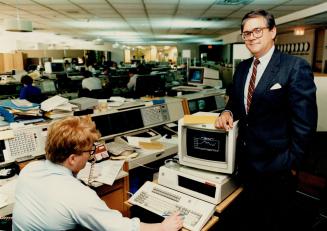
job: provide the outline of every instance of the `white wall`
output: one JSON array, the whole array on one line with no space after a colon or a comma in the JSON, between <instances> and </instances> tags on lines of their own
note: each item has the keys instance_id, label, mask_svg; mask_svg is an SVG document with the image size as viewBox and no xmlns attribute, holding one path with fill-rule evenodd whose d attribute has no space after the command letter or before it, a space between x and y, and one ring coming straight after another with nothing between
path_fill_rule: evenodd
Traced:
<instances>
[{"instance_id":1,"label":"white wall","mask_svg":"<svg viewBox=\"0 0 327 231\"><path fill-rule=\"evenodd\" d=\"M323 77L316 77L314 78L317 89L317 93L316 94L317 98L318 114L318 122L317 131L327 131L327 119L326 121L327 115L327 90L326 92L327 86L327 76Z\"/></svg>"}]
</instances>

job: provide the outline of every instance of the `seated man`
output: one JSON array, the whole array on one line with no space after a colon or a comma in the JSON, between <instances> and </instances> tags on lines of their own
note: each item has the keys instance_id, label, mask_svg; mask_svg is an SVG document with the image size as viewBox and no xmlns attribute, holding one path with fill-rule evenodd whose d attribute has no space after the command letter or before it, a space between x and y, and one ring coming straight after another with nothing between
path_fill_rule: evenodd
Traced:
<instances>
[{"instance_id":1,"label":"seated man","mask_svg":"<svg viewBox=\"0 0 327 231\"><path fill-rule=\"evenodd\" d=\"M128 75L130 78L128 84L127 82L127 87L130 91L134 92L135 91L137 78L138 77L137 70L133 68L129 70Z\"/></svg>"},{"instance_id":2,"label":"seated man","mask_svg":"<svg viewBox=\"0 0 327 231\"><path fill-rule=\"evenodd\" d=\"M23 86L20 90L20 93L19 98L22 99L26 99L30 101L30 102L39 103L40 103L39 100L41 96L41 91L39 88L32 85L33 81L32 77L31 77L27 75L23 75L21 79L21 84L22 82Z\"/></svg>"},{"instance_id":3,"label":"seated man","mask_svg":"<svg viewBox=\"0 0 327 231\"><path fill-rule=\"evenodd\" d=\"M100 79L96 77L88 77L82 80L82 87L83 89L87 89L91 91L93 90L97 90L102 89L102 84Z\"/></svg>"},{"instance_id":4,"label":"seated man","mask_svg":"<svg viewBox=\"0 0 327 231\"><path fill-rule=\"evenodd\" d=\"M76 177L77 173L84 168L88 159L92 158L95 150L94 142L98 140L100 135L90 117L86 116L81 117L74 116L56 121L49 127L46 145L46 160L34 161L28 164L20 173L17 184L13 214L13 230L66 230L73 229L79 226L92 230L131 231L144 231L148 230L155 231L178 231L182 226L182 221L179 215L176 213L167 218L161 223L148 224L140 222L138 218L130 219L122 216L120 212L111 209L107 207L106 203L99 198L95 191L81 183Z\"/></svg>"}]
</instances>

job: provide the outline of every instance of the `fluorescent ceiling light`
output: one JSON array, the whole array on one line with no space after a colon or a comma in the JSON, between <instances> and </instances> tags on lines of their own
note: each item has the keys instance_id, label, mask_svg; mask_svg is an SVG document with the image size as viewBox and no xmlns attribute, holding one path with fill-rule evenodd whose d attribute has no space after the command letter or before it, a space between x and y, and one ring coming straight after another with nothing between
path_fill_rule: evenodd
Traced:
<instances>
[{"instance_id":1,"label":"fluorescent ceiling light","mask_svg":"<svg viewBox=\"0 0 327 231\"><path fill-rule=\"evenodd\" d=\"M99 38L98 38L94 40L93 39L93 43L96 45L104 45L104 43L103 39Z\"/></svg>"},{"instance_id":2,"label":"fluorescent ceiling light","mask_svg":"<svg viewBox=\"0 0 327 231\"><path fill-rule=\"evenodd\" d=\"M21 20L18 18L14 18L16 19L9 19L5 20L5 30L11 32L31 32L33 31L32 22L30 21Z\"/></svg>"},{"instance_id":3,"label":"fluorescent ceiling light","mask_svg":"<svg viewBox=\"0 0 327 231\"><path fill-rule=\"evenodd\" d=\"M129 27L125 22L105 21L96 21L90 20L92 21L80 22L72 21L66 22L66 24L72 27L76 28L87 29L92 29L90 30L97 29L122 29L129 28Z\"/></svg>"}]
</instances>

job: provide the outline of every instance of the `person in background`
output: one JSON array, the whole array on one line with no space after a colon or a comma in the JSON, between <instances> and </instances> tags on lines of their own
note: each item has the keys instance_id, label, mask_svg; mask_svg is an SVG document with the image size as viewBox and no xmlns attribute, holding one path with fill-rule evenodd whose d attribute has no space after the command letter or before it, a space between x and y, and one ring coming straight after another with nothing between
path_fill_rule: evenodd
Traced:
<instances>
[{"instance_id":1,"label":"person in background","mask_svg":"<svg viewBox=\"0 0 327 231\"><path fill-rule=\"evenodd\" d=\"M41 91L39 88L32 85L33 83L33 78L28 75L23 75L21 79L21 84L22 82L23 86L20 90L19 98L21 99L25 99L31 102L39 103L37 98L41 96Z\"/></svg>"},{"instance_id":2,"label":"person in background","mask_svg":"<svg viewBox=\"0 0 327 231\"><path fill-rule=\"evenodd\" d=\"M41 75L38 69L38 67L39 66L32 64L28 66L27 71L29 76L32 77L33 80L39 79Z\"/></svg>"},{"instance_id":3,"label":"person in background","mask_svg":"<svg viewBox=\"0 0 327 231\"><path fill-rule=\"evenodd\" d=\"M76 229L81 227L91 230L132 231L178 231L182 226L182 218L176 213L166 218L162 223L149 224L140 222L139 218L134 218L130 219L122 216L120 212L109 208L104 201L100 199L94 190L83 184L76 177L79 171L84 168L88 160L94 158L95 147L94 143L101 137L96 128L95 124L89 116L72 116L53 122L49 128L45 147L46 156L46 160L33 161L23 168L19 175L15 195L15 203L13 211L13 230L67 230Z\"/></svg>"},{"instance_id":4,"label":"person in background","mask_svg":"<svg viewBox=\"0 0 327 231\"><path fill-rule=\"evenodd\" d=\"M83 74L85 78L82 81L82 87L83 89L87 89L91 91L94 90L102 89L102 84L100 79L91 75L93 74L89 71L85 71Z\"/></svg>"},{"instance_id":5,"label":"person in background","mask_svg":"<svg viewBox=\"0 0 327 231\"><path fill-rule=\"evenodd\" d=\"M131 68L130 70L129 68L128 75L130 78L128 83L127 84L127 88L132 92L134 92L136 88L136 83L138 75L137 73L137 69L135 68Z\"/></svg>"},{"instance_id":6,"label":"person in background","mask_svg":"<svg viewBox=\"0 0 327 231\"><path fill-rule=\"evenodd\" d=\"M264 10L256 10L245 14L241 26L241 34L247 48L252 53L253 57L242 62L238 65L233 77L233 83L226 109L220 114L215 123L216 128L232 129L234 121L239 120L239 133L237 143L236 163L237 167L235 174L242 184L244 189L240 196L239 203L239 220L233 224L240 230L262 230L269 231L294 230L296 224L294 214L294 202L296 194L297 179L296 175L305 154L309 153L309 148L316 130L317 120L316 88L314 82L311 67L304 59L282 53L276 49L274 43L276 36L276 27L273 15Z\"/></svg>"}]
</instances>

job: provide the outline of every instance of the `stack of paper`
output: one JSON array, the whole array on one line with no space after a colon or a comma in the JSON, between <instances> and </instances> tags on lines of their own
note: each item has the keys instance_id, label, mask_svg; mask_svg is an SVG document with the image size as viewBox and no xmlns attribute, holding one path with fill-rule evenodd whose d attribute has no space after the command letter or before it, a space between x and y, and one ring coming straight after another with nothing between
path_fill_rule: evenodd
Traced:
<instances>
[{"instance_id":1,"label":"stack of paper","mask_svg":"<svg viewBox=\"0 0 327 231\"><path fill-rule=\"evenodd\" d=\"M48 112L45 114L48 118L57 119L55 118L60 118L72 115L74 110L78 109L79 108L75 105L68 102L68 99L62 97L58 95L56 95L46 100L41 103L41 108L42 110Z\"/></svg>"},{"instance_id":2,"label":"stack of paper","mask_svg":"<svg viewBox=\"0 0 327 231\"><path fill-rule=\"evenodd\" d=\"M0 106L7 108L8 108L11 113L15 115L28 116L41 116L41 114L39 108L39 104L32 103L24 99L25 100L18 99L14 99L12 100L5 100L1 101Z\"/></svg>"},{"instance_id":3,"label":"stack of paper","mask_svg":"<svg viewBox=\"0 0 327 231\"><path fill-rule=\"evenodd\" d=\"M68 99L62 97L58 95L56 95L46 100L41 103L41 108L42 110L47 112L53 110L57 107L61 105L67 104L68 103Z\"/></svg>"}]
</instances>

